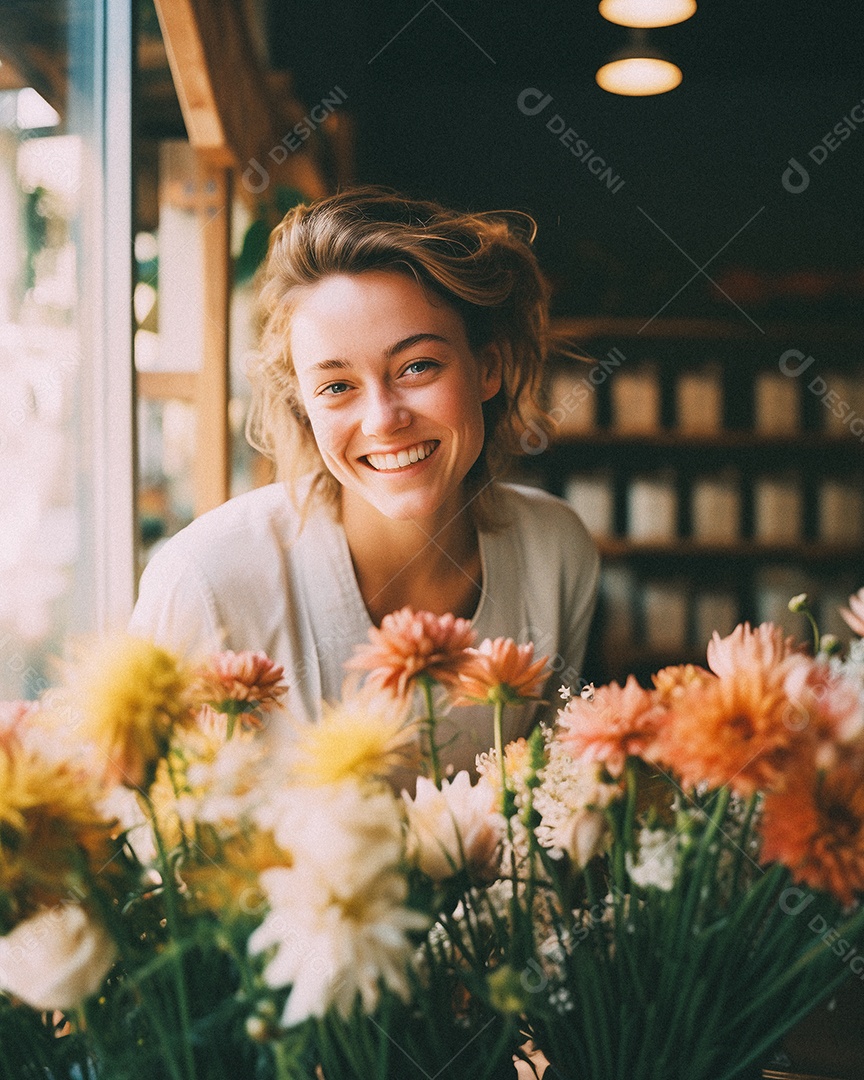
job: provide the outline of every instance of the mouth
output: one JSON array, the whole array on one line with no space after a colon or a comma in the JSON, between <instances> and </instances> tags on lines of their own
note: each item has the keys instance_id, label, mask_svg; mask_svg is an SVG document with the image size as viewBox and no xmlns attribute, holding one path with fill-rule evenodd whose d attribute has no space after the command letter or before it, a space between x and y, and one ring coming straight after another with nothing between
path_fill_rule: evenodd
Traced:
<instances>
[{"instance_id":1,"label":"mouth","mask_svg":"<svg viewBox=\"0 0 864 1080\"><path fill-rule=\"evenodd\" d=\"M427 458L435 451L440 444L439 440L431 440L391 453L369 454L362 459L372 468L377 471L399 471Z\"/></svg>"}]
</instances>

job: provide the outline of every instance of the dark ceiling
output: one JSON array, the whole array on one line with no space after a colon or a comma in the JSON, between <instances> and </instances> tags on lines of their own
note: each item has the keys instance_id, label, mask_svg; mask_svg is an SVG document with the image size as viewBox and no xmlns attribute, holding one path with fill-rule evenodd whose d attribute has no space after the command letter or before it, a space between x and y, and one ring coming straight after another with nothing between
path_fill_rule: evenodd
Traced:
<instances>
[{"instance_id":1,"label":"dark ceiling","mask_svg":"<svg viewBox=\"0 0 864 1080\"><path fill-rule=\"evenodd\" d=\"M236 0L266 44L269 66L291 71L297 95L310 109L329 96L354 121L357 181L381 183L469 208L516 208L530 212L538 222L537 252L556 289L554 304L559 313L644 314L666 304L664 315L719 314L741 318L728 299L765 314L861 317L864 300L864 20L858 0L821 4L807 0L701 0L695 17L680 25L650 32L651 42L681 66L685 81L669 94L641 99L608 95L594 83L594 72L626 39L627 31L600 18L595 0L303 0ZM77 0L0 0L0 56L17 61L18 73L0 67L0 85L34 84L61 109L67 74L57 62L63 37L88 7ZM138 134L154 138L182 136L182 122L151 0L138 0ZM793 159L806 168L806 178L789 163Z\"/></svg>"},{"instance_id":2,"label":"dark ceiling","mask_svg":"<svg viewBox=\"0 0 864 1080\"><path fill-rule=\"evenodd\" d=\"M710 259L711 276L779 308L813 305L854 312L864 297L864 221L861 178L864 159L864 20L858 3L701 1L696 15L686 23L649 32L652 43L682 67L685 81L669 94L640 100L609 95L595 86L594 72L625 40L627 31L600 18L595 2L552 0L541 4L506 0L424 0L357 4L341 0L297 4L272 1L269 18L271 64L293 70L298 94L311 107L338 86L357 125L357 177L475 208L514 206L534 214L539 224L538 250L557 287L557 307L563 311L643 312L695 275L665 313L736 313L699 269ZM518 108L519 94L530 87L552 97L542 111L530 116ZM791 191L782 182L792 157L807 167L807 189ZM568 127L594 151L580 160L559 138ZM598 155L609 170L604 179L591 172L587 162ZM835 145L807 156L827 133ZM842 138L830 133L847 118ZM805 183L796 172L788 185Z\"/></svg>"}]
</instances>

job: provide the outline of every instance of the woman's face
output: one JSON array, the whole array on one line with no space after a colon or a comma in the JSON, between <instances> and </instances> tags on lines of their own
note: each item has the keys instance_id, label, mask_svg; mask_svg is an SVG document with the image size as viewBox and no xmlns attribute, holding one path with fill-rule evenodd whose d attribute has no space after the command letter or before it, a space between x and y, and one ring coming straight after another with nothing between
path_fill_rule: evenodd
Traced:
<instances>
[{"instance_id":1,"label":"woman's face","mask_svg":"<svg viewBox=\"0 0 864 1080\"><path fill-rule=\"evenodd\" d=\"M484 436L482 403L496 394L501 384L500 356L492 346L477 357L469 347L463 320L453 308L420 286L413 277L391 271L370 271L355 275L338 274L327 277L307 291L296 306L290 333L290 347L302 400L325 465L343 487L343 498L360 498L393 520L420 520L459 512L463 479L480 454Z\"/></svg>"}]
</instances>

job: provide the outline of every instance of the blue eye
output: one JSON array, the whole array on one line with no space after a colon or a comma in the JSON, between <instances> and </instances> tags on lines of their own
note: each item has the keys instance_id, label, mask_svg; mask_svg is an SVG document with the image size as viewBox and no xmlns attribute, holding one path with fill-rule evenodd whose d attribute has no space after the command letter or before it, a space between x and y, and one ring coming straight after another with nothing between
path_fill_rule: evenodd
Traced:
<instances>
[{"instance_id":1,"label":"blue eye","mask_svg":"<svg viewBox=\"0 0 864 1080\"><path fill-rule=\"evenodd\" d=\"M343 382L339 382L337 383L329 384L328 386L324 387L322 393L332 396L336 396L345 392L348 388L348 384Z\"/></svg>"},{"instance_id":2,"label":"blue eye","mask_svg":"<svg viewBox=\"0 0 864 1080\"><path fill-rule=\"evenodd\" d=\"M437 363L431 360L418 360L411 363L405 368L405 374L422 374L431 368L438 367Z\"/></svg>"}]
</instances>

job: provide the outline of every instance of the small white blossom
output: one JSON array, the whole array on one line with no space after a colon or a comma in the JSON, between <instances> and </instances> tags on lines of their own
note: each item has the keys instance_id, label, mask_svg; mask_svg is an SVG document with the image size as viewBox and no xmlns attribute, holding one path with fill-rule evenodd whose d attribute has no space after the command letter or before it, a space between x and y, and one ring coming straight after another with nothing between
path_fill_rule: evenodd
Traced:
<instances>
[{"instance_id":1,"label":"small white blossom","mask_svg":"<svg viewBox=\"0 0 864 1080\"><path fill-rule=\"evenodd\" d=\"M632 880L636 885L644 888L653 886L663 891L670 891L674 884L677 862L677 835L662 830L641 829L639 835L639 851L636 860L629 851L626 856L627 870Z\"/></svg>"},{"instance_id":2,"label":"small white blossom","mask_svg":"<svg viewBox=\"0 0 864 1080\"><path fill-rule=\"evenodd\" d=\"M548 760L542 771L542 782L534 796L534 806L542 818L535 831L538 842L548 849L554 857L566 852L578 867L584 867L590 859L602 849L608 830L605 809L620 793L619 785L604 783L601 778L601 767L596 763L576 763L550 734L548 738Z\"/></svg>"}]
</instances>

